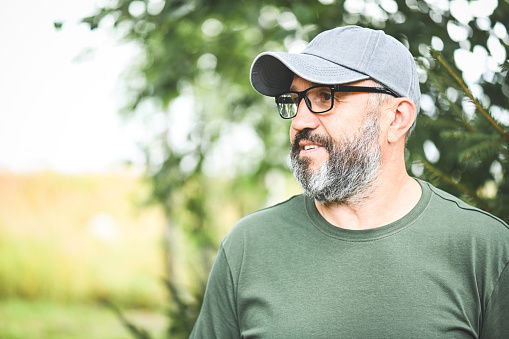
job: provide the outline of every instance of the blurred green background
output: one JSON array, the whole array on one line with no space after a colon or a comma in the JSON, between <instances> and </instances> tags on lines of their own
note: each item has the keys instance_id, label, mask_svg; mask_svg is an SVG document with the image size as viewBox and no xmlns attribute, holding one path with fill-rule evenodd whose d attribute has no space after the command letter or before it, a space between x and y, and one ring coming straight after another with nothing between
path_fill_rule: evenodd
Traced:
<instances>
[{"instance_id":1,"label":"blurred green background","mask_svg":"<svg viewBox=\"0 0 509 339\"><path fill-rule=\"evenodd\" d=\"M122 170L107 174L68 176L47 172L24 175L8 173L2 176L2 213L0 221L0 338L162 337L186 339L197 316L207 276L219 242L239 217L300 192L288 169L288 122L279 118L272 100L256 93L249 84L249 68L256 55L265 50L298 52L319 32L349 23L384 30L405 44L416 58L423 95L416 128L408 142L406 159L409 172L501 218L509 221L509 182L506 177L509 158L509 89L507 56L509 49L509 2L505 0L374 0L262 1L192 0L186 1L142 0L98 1L96 10L81 17L84 25L93 32L107 32L137 51L119 75L123 88L121 116L146 132L138 143L143 155L142 174ZM66 32L67 22L55 16L53 24L55 32ZM106 300L115 307L103 306Z\"/></svg>"},{"instance_id":2,"label":"blurred green background","mask_svg":"<svg viewBox=\"0 0 509 339\"><path fill-rule=\"evenodd\" d=\"M161 282L164 272L161 237L165 221L160 208L142 208L138 202L147 191L140 178L126 171L90 175L68 175L46 172L23 174L4 173L0 174L0 281L0 338L128 338L128 332L120 323L114 314L102 305L107 300L132 312L128 316L133 317L156 331L164 331L164 318L155 310L160 310L167 295Z\"/></svg>"}]
</instances>

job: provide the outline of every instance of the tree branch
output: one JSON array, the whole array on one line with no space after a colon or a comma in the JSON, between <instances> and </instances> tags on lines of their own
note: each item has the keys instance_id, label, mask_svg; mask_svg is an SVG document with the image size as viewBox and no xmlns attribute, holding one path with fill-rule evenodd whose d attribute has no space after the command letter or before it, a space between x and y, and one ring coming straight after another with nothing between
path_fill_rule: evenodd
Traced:
<instances>
[{"instance_id":1,"label":"tree branch","mask_svg":"<svg viewBox=\"0 0 509 339\"><path fill-rule=\"evenodd\" d=\"M509 136L504 130L491 116L480 104L478 100L474 97L468 88L462 80L452 69L448 64L441 56L440 54L432 50L431 53L434 58L440 62L453 77L463 90L467 96L471 99L477 108L485 117L497 130L501 134L505 140L509 140Z\"/></svg>"}]
</instances>

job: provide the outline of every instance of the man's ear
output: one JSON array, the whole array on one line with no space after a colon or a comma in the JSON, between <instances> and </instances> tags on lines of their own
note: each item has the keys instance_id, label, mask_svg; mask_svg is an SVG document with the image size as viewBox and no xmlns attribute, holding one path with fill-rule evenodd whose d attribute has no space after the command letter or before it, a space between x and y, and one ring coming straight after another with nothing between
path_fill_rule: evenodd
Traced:
<instances>
[{"instance_id":1,"label":"man's ear","mask_svg":"<svg viewBox=\"0 0 509 339\"><path fill-rule=\"evenodd\" d=\"M387 114L390 118L389 123L387 134L387 140L390 144L396 142L402 138L405 140L407 133L413 124L416 118L416 107L413 101L408 98L395 98L391 103L387 109L394 114Z\"/></svg>"}]
</instances>

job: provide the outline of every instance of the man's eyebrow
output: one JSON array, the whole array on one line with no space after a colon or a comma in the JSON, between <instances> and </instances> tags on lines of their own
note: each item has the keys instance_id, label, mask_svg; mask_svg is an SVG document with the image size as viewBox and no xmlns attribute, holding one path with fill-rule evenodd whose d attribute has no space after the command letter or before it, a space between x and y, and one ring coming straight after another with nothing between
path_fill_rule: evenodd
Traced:
<instances>
[{"instance_id":1,"label":"man's eyebrow","mask_svg":"<svg viewBox=\"0 0 509 339\"><path fill-rule=\"evenodd\" d=\"M295 85L291 85L290 90L291 91L298 91L297 87ZM312 82L310 87L312 87L317 86L322 84L320 84L316 83ZM328 85L323 85L326 86Z\"/></svg>"}]
</instances>

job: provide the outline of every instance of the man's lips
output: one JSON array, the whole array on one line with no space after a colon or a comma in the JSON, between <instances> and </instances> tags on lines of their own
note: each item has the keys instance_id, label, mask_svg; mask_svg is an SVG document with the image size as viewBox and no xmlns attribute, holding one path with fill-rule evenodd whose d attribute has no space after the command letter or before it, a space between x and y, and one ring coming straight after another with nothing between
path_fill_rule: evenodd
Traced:
<instances>
[{"instance_id":1,"label":"man's lips","mask_svg":"<svg viewBox=\"0 0 509 339\"><path fill-rule=\"evenodd\" d=\"M296 134L292 143L292 152L295 157L309 155L310 157L313 153L318 152L325 151L327 154L331 148L329 138L325 137L313 132L309 129L305 129L300 131Z\"/></svg>"},{"instance_id":2,"label":"man's lips","mask_svg":"<svg viewBox=\"0 0 509 339\"><path fill-rule=\"evenodd\" d=\"M315 151L320 149L324 147L321 144L314 142L306 140L303 140L299 142L299 145L300 153L307 152Z\"/></svg>"}]
</instances>

